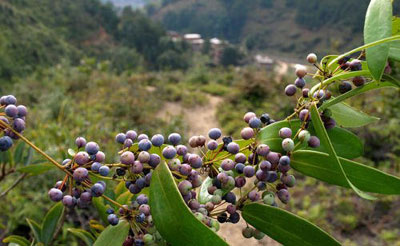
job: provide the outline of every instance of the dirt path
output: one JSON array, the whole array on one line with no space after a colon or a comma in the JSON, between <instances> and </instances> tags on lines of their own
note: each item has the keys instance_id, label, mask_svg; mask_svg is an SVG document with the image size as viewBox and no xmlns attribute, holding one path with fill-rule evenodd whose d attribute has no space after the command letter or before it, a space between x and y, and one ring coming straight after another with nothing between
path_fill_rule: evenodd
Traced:
<instances>
[{"instance_id":1,"label":"dirt path","mask_svg":"<svg viewBox=\"0 0 400 246\"><path fill-rule=\"evenodd\" d=\"M207 136L208 130L211 128L219 126L216 116L217 107L220 102L222 102L222 98L216 96L208 95L208 104L198 106L191 108L184 108L180 103L170 102L165 103L164 107L160 113L160 117L167 120L175 116L182 115L184 120L190 127L187 132L187 136L198 135L202 135ZM240 246L244 245L249 246L266 245L275 246L280 244L267 237L259 241L254 239L244 239L241 232L246 225L245 221L241 219L238 224L232 224L228 223L222 224L218 234L222 237L232 246ZM277 72L279 76L283 76L289 66L283 64Z\"/></svg>"}]
</instances>

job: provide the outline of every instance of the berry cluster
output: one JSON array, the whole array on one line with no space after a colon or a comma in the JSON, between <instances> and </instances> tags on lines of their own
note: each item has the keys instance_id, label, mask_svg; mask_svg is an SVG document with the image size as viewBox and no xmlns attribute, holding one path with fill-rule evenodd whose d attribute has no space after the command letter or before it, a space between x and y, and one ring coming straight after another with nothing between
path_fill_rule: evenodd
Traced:
<instances>
[{"instance_id":1,"label":"berry cluster","mask_svg":"<svg viewBox=\"0 0 400 246\"><path fill-rule=\"evenodd\" d=\"M18 135L14 132L22 133L25 129L25 122L27 114L27 108L23 105L17 105L17 101L16 96L10 95L0 97L0 110L4 108L4 112L0 112L0 121L4 124L0 124L0 129L3 135L0 139L0 151L6 151L11 148L13 144L13 140L19 139ZM8 128L9 125L12 128Z\"/></svg>"}]
</instances>

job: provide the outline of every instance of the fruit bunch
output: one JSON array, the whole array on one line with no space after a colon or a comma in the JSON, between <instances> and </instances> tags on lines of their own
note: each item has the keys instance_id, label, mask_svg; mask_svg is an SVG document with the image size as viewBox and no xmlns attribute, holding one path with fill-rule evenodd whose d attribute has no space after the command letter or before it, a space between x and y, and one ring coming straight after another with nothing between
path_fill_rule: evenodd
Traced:
<instances>
[{"instance_id":1,"label":"fruit bunch","mask_svg":"<svg viewBox=\"0 0 400 246\"><path fill-rule=\"evenodd\" d=\"M0 151L6 151L11 148L13 144L13 140L19 139L18 135L15 132L22 134L26 127L25 123L27 114L27 108L23 105L17 105L17 101L16 96L10 95L0 97L0 129L3 135L0 139ZM11 128L7 127L11 125Z\"/></svg>"}]
</instances>

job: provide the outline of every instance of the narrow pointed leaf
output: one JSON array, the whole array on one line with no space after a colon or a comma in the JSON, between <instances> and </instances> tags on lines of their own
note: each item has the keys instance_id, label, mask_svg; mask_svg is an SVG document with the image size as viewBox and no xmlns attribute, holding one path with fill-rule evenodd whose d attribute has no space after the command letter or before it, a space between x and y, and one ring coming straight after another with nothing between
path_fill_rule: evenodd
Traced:
<instances>
[{"instance_id":1,"label":"narrow pointed leaf","mask_svg":"<svg viewBox=\"0 0 400 246\"><path fill-rule=\"evenodd\" d=\"M152 216L156 227L159 232L165 240L173 245L193 245L195 241L197 246L203 245L207 246L211 245L215 246L228 244L214 232L196 218L186 205L178 190L174 179L165 162L163 160L157 167L153 173L150 189L150 202Z\"/></svg>"},{"instance_id":2,"label":"narrow pointed leaf","mask_svg":"<svg viewBox=\"0 0 400 246\"><path fill-rule=\"evenodd\" d=\"M129 223L128 222L124 220L120 220L118 224L119 225L113 226L109 225L99 236L96 241L95 240L94 246L107 246L122 245L128 235L130 227Z\"/></svg>"},{"instance_id":3,"label":"narrow pointed leaf","mask_svg":"<svg viewBox=\"0 0 400 246\"><path fill-rule=\"evenodd\" d=\"M3 239L4 244L5 243L9 243L10 244L14 243L20 246L29 246L30 244L30 242L24 237L16 235L12 235Z\"/></svg>"},{"instance_id":4,"label":"narrow pointed leaf","mask_svg":"<svg viewBox=\"0 0 400 246\"><path fill-rule=\"evenodd\" d=\"M332 246L337 246L341 244L320 228L306 220L282 209L271 206L256 203L252 203L244 206L242 213L243 218L250 224L280 243L286 246L313 246L317 245Z\"/></svg>"},{"instance_id":5,"label":"narrow pointed leaf","mask_svg":"<svg viewBox=\"0 0 400 246\"><path fill-rule=\"evenodd\" d=\"M18 168L17 169L18 172L27 173L33 175L37 175L42 174L49 171L53 169L55 169L55 167L53 164L47 163L43 163L41 164L34 164Z\"/></svg>"},{"instance_id":6,"label":"narrow pointed leaf","mask_svg":"<svg viewBox=\"0 0 400 246\"><path fill-rule=\"evenodd\" d=\"M41 238L44 245L50 245L57 227L59 225L59 221L60 221L63 214L64 208L63 204L61 202L57 202L47 213L43 221L42 225Z\"/></svg>"},{"instance_id":7,"label":"narrow pointed leaf","mask_svg":"<svg viewBox=\"0 0 400 246\"><path fill-rule=\"evenodd\" d=\"M373 42L381 39L390 37L392 34L392 4L391 0L371 0L371 1L367 10L364 27L364 40L365 44ZM366 58L368 65L370 71L375 80L380 81L388 58L390 45L389 43L384 43L377 46L366 49Z\"/></svg>"},{"instance_id":8,"label":"narrow pointed leaf","mask_svg":"<svg viewBox=\"0 0 400 246\"><path fill-rule=\"evenodd\" d=\"M313 103L310 108L311 112L311 119L313 123L314 128L317 135L320 139L321 143L326 149L330 159L333 162L329 162L330 166L333 170L338 170L340 175L339 179L345 179L349 185L359 196L365 199L374 200L376 198L360 190L355 186L351 182L348 178L340 162L333 146L330 140L325 128L319 115L319 113L315 103Z\"/></svg>"},{"instance_id":9,"label":"narrow pointed leaf","mask_svg":"<svg viewBox=\"0 0 400 246\"><path fill-rule=\"evenodd\" d=\"M203 182L200 188L199 196L198 201L199 199L199 203L204 204L210 201L212 197L212 195L208 193L208 187L212 186L212 179L209 177L207 177Z\"/></svg>"},{"instance_id":10,"label":"narrow pointed leaf","mask_svg":"<svg viewBox=\"0 0 400 246\"><path fill-rule=\"evenodd\" d=\"M92 246L95 240L94 236L90 233L86 231L81 229L69 228L68 231L69 232L71 233L82 240L88 246Z\"/></svg>"},{"instance_id":11,"label":"narrow pointed leaf","mask_svg":"<svg viewBox=\"0 0 400 246\"><path fill-rule=\"evenodd\" d=\"M130 204L131 200L133 196L133 194L128 190L126 191L120 195L118 196L116 201L121 204Z\"/></svg>"},{"instance_id":12,"label":"narrow pointed leaf","mask_svg":"<svg viewBox=\"0 0 400 246\"><path fill-rule=\"evenodd\" d=\"M350 106L344 103L338 103L329 107L332 113L332 118L334 118L337 124L343 127L347 127L351 128L356 127L360 127L369 124L373 123L379 120L379 118L372 116L369 115Z\"/></svg>"},{"instance_id":13,"label":"narrow pointed leaf","mask_svg":"<svg viewBox=\"0 0 400 246\"><path fill-rule=\"evenodd\" d=\"M379 170L354 161L338 157L349 179L354 185L367 192L385 194L400 195L400 178L383 172ZM291 167L295 170L303 174L331 184L341 186L347 188L351 188L346 181L342 178L339 170L331 168L332 161L326 153L307 150L300 150L294 152L291 157Z\"/></svg>"},{"instance_id":14,"label":"narrow pointed leaf","mask_svg":"<svg viewBox=\"0 0 400 246\"><path fill-rule=\"evenodd\" d=\"M97 209L97 213L98 212L101 219L104 223L108 225L107 213L106 212L107 208L104 203L104 199L101 197L94 197L92 200L92 202L93 206Z\"/></svg>"},{"instance_id":15,"label":"narrow pointed leaf","mask_svg":"<svg viewBox=\"0 0 400 246\"><path fill-rule=\"evenodd\" d=\"M39 224L35 221L30 219L26 219L27 222L32 232L34 237L37 242L42 242L41 239L41 234L42 228L40 224Z\"/></svg>"}]
</instances>

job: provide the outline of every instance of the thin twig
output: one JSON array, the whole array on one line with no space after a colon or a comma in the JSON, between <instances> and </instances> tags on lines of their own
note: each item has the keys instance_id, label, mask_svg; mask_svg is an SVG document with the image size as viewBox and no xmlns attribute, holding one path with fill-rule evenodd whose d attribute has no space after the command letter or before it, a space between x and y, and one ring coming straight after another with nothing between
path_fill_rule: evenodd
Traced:
<instances>
[{"instance_id":1,"label":"thin twig","mask_svg":"<svg viewBox=\"0 0 400 246\"><path fill-rule=\"evenodd\" d=\"M23 173L25 174L20 175L9 188L8 188L0 194L0 198L4 197L9 192L19 184L28 174L27 173Z\"/></svg>"}]
</instances>

